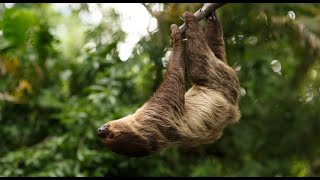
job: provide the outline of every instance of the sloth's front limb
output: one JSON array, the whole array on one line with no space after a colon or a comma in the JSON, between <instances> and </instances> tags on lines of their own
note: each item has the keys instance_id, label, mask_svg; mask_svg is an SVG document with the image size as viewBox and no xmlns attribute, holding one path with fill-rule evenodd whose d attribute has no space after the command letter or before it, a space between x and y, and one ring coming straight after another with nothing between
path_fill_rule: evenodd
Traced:
<instances>
[{"instance_id":1,"label":"sloth's front limb","mask_svg":"<svg viewBox=\"0 0 320 180\"><path fill-rule=\"evenodd\" d=\"M146 107L146 111L152 108L152 111L160 112L160 113L165 115L169 115L174 113L182 116L184 103L185 85L184 75L185 71L185 65L183 57L184 50L184 46L181 33L180 32L177 25L173 24L175 25L171 25L171 36L173 43L173 47L172 45L173 50L169 60L166 72L162 83L148 103L148 107Z\"/></svg>"}]
</instances>

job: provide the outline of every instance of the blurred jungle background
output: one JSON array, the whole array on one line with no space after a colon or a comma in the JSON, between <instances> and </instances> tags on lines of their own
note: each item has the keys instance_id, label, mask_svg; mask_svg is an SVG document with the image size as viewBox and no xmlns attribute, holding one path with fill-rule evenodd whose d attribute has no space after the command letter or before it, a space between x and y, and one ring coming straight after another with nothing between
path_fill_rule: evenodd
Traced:
<instances>
[{"instance_id":1,"label":"blurred jungle background","mask_svg":"<svg viewBox=\"0 0 320 180\"><path fill-rule=\"evenodd\" d=\"M97 128L109 120L116 119L134 112L139 107L149 98L160 84L165 70L166 52L170 46L170 25L174 23L179 25L184 22L179 18L186 10L196 12L203 4L146 3L118 4L47 4L1 3L0 9L0 176L320 176L320 96L320 4L261 4L228 4L221 8L217 12L223 27L229 65L235 69L241 82L241 98L239 103L242 114L240 122L225 129L223 137L215 143L192 148L177 147L154 155L142 158L130 158L113 153L104 146L96 134Z\"/></svg>"}]
</instances>

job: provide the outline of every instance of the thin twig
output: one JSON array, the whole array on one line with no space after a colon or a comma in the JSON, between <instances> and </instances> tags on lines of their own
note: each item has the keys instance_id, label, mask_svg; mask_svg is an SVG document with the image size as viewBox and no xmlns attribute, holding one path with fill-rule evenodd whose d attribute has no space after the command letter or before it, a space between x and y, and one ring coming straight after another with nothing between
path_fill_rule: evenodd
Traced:
<instances>
[{"instance_id":1,"label":"thin twig","mask_svg":"<svg viewBox=\"0 0 320 180\"><path fill-rule=\"evenodd\" d=\"M198 20L199 21L206 17L210 13L226 4L227 3L204 3L203 7L196 12L195 11L194 15ZM179 27L180 32L182 32L182 34L185 30L185 23L183 24Z\"/></svg>"}]
</instances>

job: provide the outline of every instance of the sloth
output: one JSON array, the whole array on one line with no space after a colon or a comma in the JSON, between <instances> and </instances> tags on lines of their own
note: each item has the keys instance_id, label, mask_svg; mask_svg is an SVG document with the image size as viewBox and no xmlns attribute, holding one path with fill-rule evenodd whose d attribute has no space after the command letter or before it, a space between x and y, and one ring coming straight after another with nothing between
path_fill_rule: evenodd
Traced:
<instances>
[{"instance_id":1,"label":"sloth","mask_svg":"<svg viewBox=\"0 0 320 180\"><path fill-rule=\"evenodd\" d=\"M215 12L213 12L206 17L206 26L204 32L193 13L187 11L183 15L186 26L185 34L182 34L176 24L170 25L173 50L169 58L168 64L164 78L160 86L149 100L132 114L116 120L109 121L101 126L98 130L97 134L103 139L106 146L112 151L119 154L131 157L140 157L150 155L164 150L170 147L177 146L194 147L199 145L212 143L221 137L223 133L223 129L230 124L238 122L241 116L238 104L240 83L234 70L227 64L225 47L222 28ZM185 87L185 64L184 57L187 57L189 63L187 69L189 77L192 83L192 87L186 92ZM184 41L183 36L188 39Z\"/></svg>"}]
</instances>

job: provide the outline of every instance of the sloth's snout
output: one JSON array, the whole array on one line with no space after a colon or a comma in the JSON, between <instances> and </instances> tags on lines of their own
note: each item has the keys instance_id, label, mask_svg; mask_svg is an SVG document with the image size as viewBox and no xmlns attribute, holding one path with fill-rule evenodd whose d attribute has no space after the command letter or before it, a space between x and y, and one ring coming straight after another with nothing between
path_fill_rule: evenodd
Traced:
<instances>
[{"instance_id":1,"label":"sloth's snout","mask_svg":"<svg viewBox=\"0 0 320 180\"><path fill-rule=\"evenodd\" d=\"M109 134L110 133L109 129L110 125L108 123L103 125L99 128L98 127L97 134L98 136L102 138L106 138Z\"/></svg>"}]
</instances>

